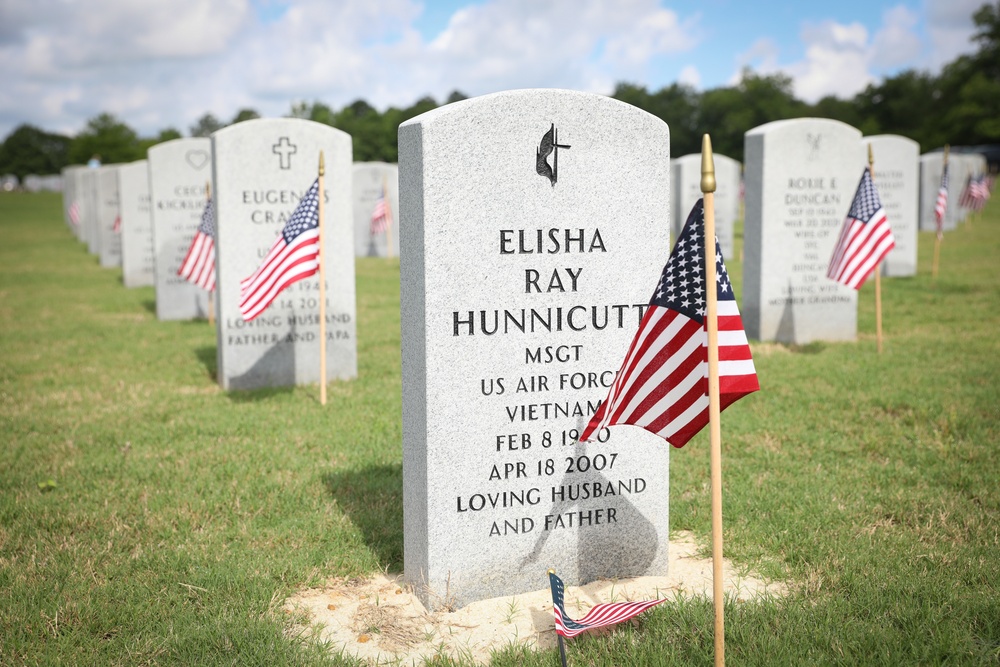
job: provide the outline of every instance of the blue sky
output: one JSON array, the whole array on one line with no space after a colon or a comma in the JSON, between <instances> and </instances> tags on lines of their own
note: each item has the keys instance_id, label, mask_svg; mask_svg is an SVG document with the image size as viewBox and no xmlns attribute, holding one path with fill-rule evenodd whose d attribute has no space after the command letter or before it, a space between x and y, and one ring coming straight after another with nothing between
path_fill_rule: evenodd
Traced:
<instances>
[{"instance_id":1,"label":"blue sky","mask_svg":"<svg viewBox=\"0 0 1000 667\"><path fill-rule=\"evenodd\" d=\"M735 83L743 66L764 74L783 72L792 78L796 95L811 102L829 93L848 99L868 84L907 68L935 71L958 55L973 50L971 13L986 0L839 0L835 2L704 0L477 0L95 0L0 0L0 138L24 121L54 131L76 133L96 114L108 110L147 136L169 126L185 132L206 111L228 121L240 108L251 107L266 116L286 115L293 102L319 100L337 108L361 98L380 108L409 105L428 93L440 101L454 88L472 96L511 88L554 87L609 93L622 80L656 89L680 80L702 90Z\"/></svg>"}]
</instances>

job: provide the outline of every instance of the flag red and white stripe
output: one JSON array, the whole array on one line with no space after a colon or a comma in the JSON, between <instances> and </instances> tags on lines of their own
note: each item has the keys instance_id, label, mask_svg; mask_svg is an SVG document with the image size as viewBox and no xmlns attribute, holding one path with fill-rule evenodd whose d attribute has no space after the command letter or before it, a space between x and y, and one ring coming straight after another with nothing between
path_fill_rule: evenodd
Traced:
<instances>
[{"instance_id":1,"label":"flag red and white stripe","mask_svg":"<svg viewBox=\"0 0 1000 667\"><path fill-rule=\"evenodd\" d=\"M866 167L844 223L827 272L827 277L857 290L861 287L879 263L895 246L894 238L877 190L871 176L870 170Z\"/></svg>"},{"instance_id":2,"label":"flag red and white stripe","mask_svg":"<svg viewBox=\"0 0 1000 667\"><path fill-rule=\"evenodd\" d=\"M114 233L121 233L122 229L122 222L120 214L115 217L112 229Z\"/></svg>"},{"instance_id":3,"label":"flag red and white stripe","mask_svg":"<svg viewBox=\"0 0 1000 667\"><path fill-rule=\"evenodd\" d=\"M178 271L178 275L208 291L214 291L216 282L215 251L214 241L215 229L215 213L213 199L208 199L202 215L201 222L184 259Z\"/></svg>"},{"instance_id":4,"label":"flag red and white stripe","mask_svg":"<svg viewBox=\"0 0 1000 667\"><path fill-rule=\"evenodd\" d=\"M705 276L703 203L699 200L692 211L669 259L635 337L607 397L590 420L580 439L584 442L602 429L615 424L637 425L663 438L676 447L681 447L708 423L709 417ZM717 239L716 251L719 345L720 404L722 410L742 397L760 388L745 332Z\"/></svg>"},{"instance_id":5,"label":"flag red and white stripe","mask_svg":"<svg viewBox=\"0 0 1000 667\"><path fill-rule=\"evenodd\" d=\"M947 162L943 166L942 177L934 208L936 223L936 230L939 237L941 236L943 229L943 224L945 215L947 208L949 183L948 168Z\"/></svg>"},{"instance_id":6,"label":"flag red and white stripe","mask_svg":"<svg viewBox=\"0 0 1000 667\"><path fill-rule=\"evenodd\" d=\"M667 598L636 602L602 603L591 608L583 618L576 620L569 617L565 610L564 601L564 585L561 579L553 572L549 572L550 584L553 600L553 608L556 633L567 638L574 637L586 631L616 624L629 619L667 600Z\"/></svg>"},{"instance_id":7,"label":"flag red and white stripe","mask_svg":"<svg viewBox=\"0 0 1000 667\"><path fill-rule=\"evenodd\" d=\"M380 234L385 233L391 223L391 212L387 200L385 189L383 188L372 212L370 230L371 236L376 236Z\"/></svg>"},{"instance_id":8,"label":"flag red and white stripe","mask_svg":"<svg viewBox=\"0 0 1000 667\"><path fill-rule=\"evenodd\" d=\"M286 287L319 271L318 178L301 200L299 204L255 272L241 282L239 307L245 321L251 321L262 313Z\"/></svg>"},{"instance_id":9,"label":"flag red and white stripe","mask_svg":"<svg viewBox=\"0 0 1000 667\"><path fill-rule=\"evenodd\" d=\"M70 206L68 210L68 214L70 219L73 225L78 226L80 221L80 216L79 205L77 201L73 201Z\"/></svg>"}]
</instances>

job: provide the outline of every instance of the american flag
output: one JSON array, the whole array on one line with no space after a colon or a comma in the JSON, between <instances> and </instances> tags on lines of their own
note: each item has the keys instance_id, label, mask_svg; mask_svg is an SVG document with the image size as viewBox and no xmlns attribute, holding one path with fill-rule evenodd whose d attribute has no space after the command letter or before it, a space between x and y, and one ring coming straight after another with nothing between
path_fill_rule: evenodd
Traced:
<instances>
[{"instance_id":1,"label":"american flag","mask_svg":"<svg viewBox=\"0 0 1000 667\"><path fill-rule=\"evenodd\" d=\"M976 202L975 193L976 185L976 179L970 174L967 178L965 185L959 197L959 207L967 209L974 209Z\"/></svg>"},{"instance_id":2,"label":"american flag","mask_svg":"<svg viewBox=\"0 0 1000 667\"><path fill-rule=\"evenodd\" d=\"M113 225L113 233L121 233L122 227L121 228L122 223L120 214L116 216Z\"/></svg>"},{"instance_id":3,"label":"american flag","mask_svg":"<svg viewBox=\"0 0 1000 667\"><path fill-rule=\"evenodd\" d=\"M974 179L970 186L972 201L971 209L978 211L982 209L985 203L991 196L990 190L986 178L986 174L981 174Z\"/></svg>"},{"instance_id":4,"label":"american flag","mask_svg":"<svg viewBox=\"0 0 1000 667\"><path fill-rule=\"evenodd\" d=\"M208 291L215 291L215 248L214 244L215 228L215 210L213 200L208 198L202 216L201 221L185 258L178 271L178 275Z\"/></svg>"},{"instance_id":5,"label":"american flag","mask_svg":"<svg viewBox=\"0 0 1000 667\"><path fill-rule=\"evenodd\" d=\"M709 414L703 201L699 200L692 210L665 267L634 339L607 397L590 420L580 439L584 441L603 428L617 424L637 425L663 438L676 447L682 447L709 422ZM716 254L719 345L720 405L724 409L742 397L760 389L747 339L717 237Z\"/></svg>"},{"instance_id":6,"label":"american flag","mask_svg":"<svg viewBox=\"0 0 1000 667\"><path fill-rule=\"evenodd\" d=\"M282 290L294 283L318 272L319 261L318 178L302 198L297 207L255 272L241 282L239 307L245 321L249 322L262 313L273 301Z\"/></svg>"},{"instance_id":7,"label":"american flag","mask_svg":"<svg viewBox=\"0 0 1000 667\"><path fill-rule=\"evenodd\" d=\"M380 234L385 233L391 223L391 211L387 199L385 188L383 187L377 200L371 216L371 236L376 236Z\"/></svg>"},{"instance_id":8,"label":"american flag","mask_svg":"<svg viewBox=\"0 0 1000 667\"><path fill-rule=\"evenodd\" d=\"M948 166L946 162L944 162L941 181L934 209L936 221L936 228L938 237L941 237L943 230L943 223L947 207L949 183Z\"/></svg>"},{"instance_id":9,"label":"american flag","mask_svg":"<svg viewBox=\"0 0 1000 667\"><path fill-rule=\"evenodd\" d=\"M554 572L550 571L549 575L553 604L556 631L560 636L569 638L574 637L588 630L609 626L629 619L667 600L665 598L640 602L602 603L591 608L584 617L578 620L571 619L565 611L564 600L565 591L563 582Z\"/></svg>"},{"instance_id":10,"label":"american flag","mask_svg":"<svg viewBox=\"0 0 1000 667\"><path fill-rule=\"evenodd\" d=\"M73 201L70 206L68 210L69 217L73 225L78 226L80 219L79 205L77 201Z\"/></svg>"},{"instance_id":11,"label":"american flag","mask_svg":"<svg viewBox=\"0 0 1000 667\"><path fill-rule=\"evenodd\" d=\"M878 193L871 176L870 170L866 167L864 171L832 256L827 277L855 289L859 289L886 254L895 247L894 238Z\"/></svg>"}]
</instances>

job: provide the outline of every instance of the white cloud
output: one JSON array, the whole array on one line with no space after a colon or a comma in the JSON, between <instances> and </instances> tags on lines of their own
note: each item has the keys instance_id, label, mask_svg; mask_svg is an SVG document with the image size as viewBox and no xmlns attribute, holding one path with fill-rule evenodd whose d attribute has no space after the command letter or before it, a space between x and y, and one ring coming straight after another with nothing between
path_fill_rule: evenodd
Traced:
<instances>
[{"instance_id":1,"label":"white cloud","mask_svg":"<svg viewBox=\"0 0 1000 667\"><path fill-rule=\"evenodd\" d=\"M923 49L923 44L915 31L919 21L919 15L902 4L883 11L883 24L872 40L871 65L880 68L888 68L907 65L917 60Z\"/></svg>"},{"instance_id":2,"label":"white cloud","mask_svg":"<svg viewBox=\"0 0 1000 667\"><path fill-rule=\"evenodd\" d=\"M686 65L681 71L678 76L678 83L685 85L691 86L692 88L699 89L701 85L701 75L698 69L693 65Z\"/></svg>"},{"instance_id":3,"label":"white cloud","mask_svg":"<svg viewBox=\"0 0 1000 667\"><path fill-rule=\"evenodd\" d=\"M843 98L850 98L875 79L869 72L868 30L860 23L840 24L831 20L818 24L806 24L802 32L802 39L807 45L804 59L783 69L792 77L796 96L808 102L814 102L828 94Z\"/></svg>"},{"instance_id":4,"label":"white cloud","mask_svg":"<svg viewBox=\"0 0 1000 667\"><path fill-rule=\"evenodd\" d=\"M976 50L971 38L975 31L971 16L986 0L926 0L926 20L932 48L927 63L935 71L960 55Z\"/></svg>"}]
</instances>

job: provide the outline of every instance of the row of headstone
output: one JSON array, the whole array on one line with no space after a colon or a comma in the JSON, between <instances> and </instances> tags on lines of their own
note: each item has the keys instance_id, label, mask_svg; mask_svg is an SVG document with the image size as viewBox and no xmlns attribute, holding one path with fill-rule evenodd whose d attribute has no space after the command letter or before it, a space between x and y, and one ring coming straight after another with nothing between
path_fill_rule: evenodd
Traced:
<instances>
[{"instance_id":1,"label":"row of headstone","mask_svg":"<svg viewBox=\"0 0 1000 667\"><path fill-rule=\"evenodd\" d=\"M952 150L948 158L949 194L947 208L942 223L943 231L953 230L968 214L970 210L961 206L961 195L970 178L987 172L987 161L983 155L976 153L963 153ZM935 231L936 227L935 205L942 178L944 155L941 150L920 155L920 183L919 226L921 231Z\"/></svg>"},{"instance_id":2,"label":"row of headstone","mask_svg":"<svg viewBox=\"0 0 1000 667\"><path fill-rule=\"evenodd\" d=\"M734 249L734 235L735 225L740 215L739 207L740 203L739 199L742 165L734 159L715 153L714 157L717 188L715 197L716 233L724 257L732 257ZM694 204L702 197L701 186L701 153L674 158L671 164L673 204L670 230L672 238L677 238Z\"/></svg>"},{"instance_id":3,"label":"row of headstone","mask_svg":"<svg viewBox=\"0 0 1000 667\"><path fill-rule=\"evenodd\" d=\"M60 174L49 175L41 176L33 174L29 174L22 179L21 186L25 191L32 192L41 192L45 191L52 192L61 192L63 189L63 180Z\"/></svg>"}]
</instances>

